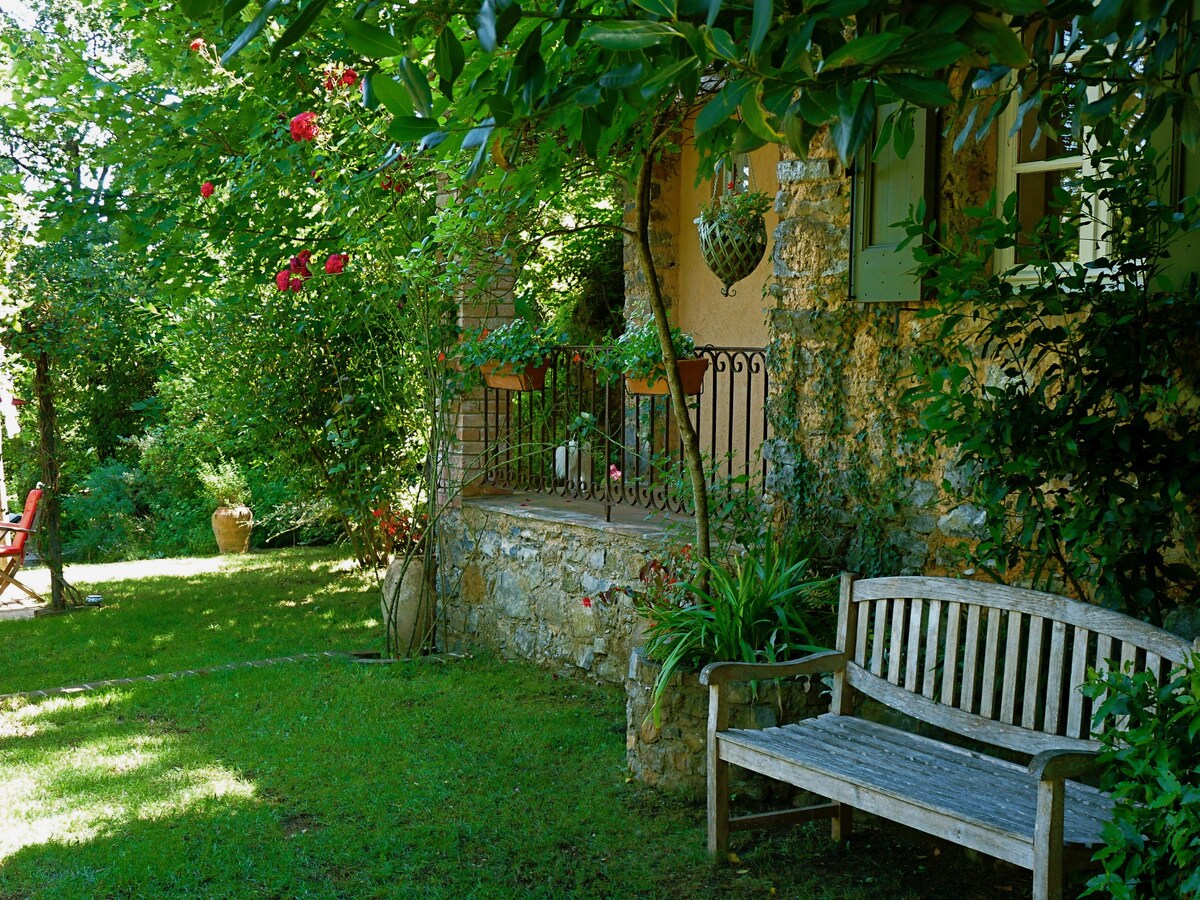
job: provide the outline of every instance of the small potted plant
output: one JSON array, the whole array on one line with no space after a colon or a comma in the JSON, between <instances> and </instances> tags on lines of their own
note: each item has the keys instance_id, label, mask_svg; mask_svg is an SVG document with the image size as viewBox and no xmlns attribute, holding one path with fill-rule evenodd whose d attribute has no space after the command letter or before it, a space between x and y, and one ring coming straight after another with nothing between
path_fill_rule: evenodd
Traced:
<instances>
[{"instance_id":1,"label":"small potted plant","mask_svg":"<svg viewBox=\"0 0 1200 900\"><path fill-rule=\"evenodd\" d=\"M516 319L490 330L485 328L467 333L458 348L457 356L464 366L478 366L487 385L494 388L519 391L538 390L544 387L549 361L554 349L565 342L565 337L546 326L533 323L521 318Z\"/></svg>"},{"instance_id":2,"label":"small potted plant","mask_svg":"<svg viewBox=\"0 0 1200 900\"><path fill-rule=\"evenodd\" d=\"M218 506L211 517L211 523L220 553L227 554L248 552L254 514L248 506L250 495L247 480L233 461L224 459L216 466L200 462L197 472L206 496Z\"/></svg>"},{"instance_id":3,"label":"small potted plant","mask_svg":"<svg viewBox=\"0 0 1200 900\"><path fill-rule=\"evenodd\" d=\"M723 284L722 294L729 297L732 284L750 275L763 259L767 245L765 214L772 206L771 198L762 191L738 190L736 182L731 181L701 209L700 216L694 220L698 227L702 255L707 265Z\"/></svg>"},{"instance_id":4,"label":"small potted plant","mask_svg":"<svg viewBox=\"0 0 1200 900\"><path fill-rule=\"evenodd\" d=\"M667 393L666 372L657 328L653 319L630 328L613 343L601 349L595 360L597 366L609 372L624 373L627 391L632 394L663 395ZM671 340L678 362L684 394L695 395L700 393L709 363L707 358L695 356L695 338L677 328L671 328Z\"/></svg>"}]
</instances>

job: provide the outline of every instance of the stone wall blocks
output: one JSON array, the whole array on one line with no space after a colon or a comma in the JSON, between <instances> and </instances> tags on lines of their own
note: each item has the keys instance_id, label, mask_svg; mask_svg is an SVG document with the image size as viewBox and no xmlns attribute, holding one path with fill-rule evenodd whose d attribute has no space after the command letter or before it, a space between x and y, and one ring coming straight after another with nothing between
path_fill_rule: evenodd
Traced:
<instances>
[{"instance_id":1,"label":"stone wall blocks","mask_svg":"<svg viewBox=\"0 0 1200 900\"><path fill-rule=\"evenodd\" d=\"M987 515L985 510L973 504L967 503L953 509L938 519L937 526L942 533L952 537L977 538L983 535L986 524Z\"/></svg>"}]
</instances>

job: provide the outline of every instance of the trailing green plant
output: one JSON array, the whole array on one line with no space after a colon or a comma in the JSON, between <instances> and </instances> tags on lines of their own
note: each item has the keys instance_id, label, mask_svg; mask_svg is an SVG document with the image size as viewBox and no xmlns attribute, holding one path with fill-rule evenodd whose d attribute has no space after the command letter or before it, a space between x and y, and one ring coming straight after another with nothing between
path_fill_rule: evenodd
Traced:
<instances>
[{"instance_id":1,"label":"trailing green plant","mask_svg":"<svg viewBox=\"0 0 1200 900\"><path fill-rule=\"evenodd\" d=\"M565 334L546 325L520 317L491 329L483 328L467 331L455 350L456 356L464 365L479 366L490 363L519 367L542 364L548 360L556 348L564 344L566 340Z\"/></svg>"},{"instance_id":2,"label":"trailing green plant","mask_svg":"<svg viewBox=\"0 0 1200 900\"><path fill-rule=\"evenodd\" d=\"M977 223L967 238L951 241L910 222L909 238L923 237L937 248L916 247L915 254L937 302L921 314L933 322L915 366L919 385L907 395L920 417L909 436L917 445L950 451L959 470L971 473L959 495L987 513L978 541L961 546L967 559L999 577L1014 571L1046 589L1064 580L1075 594L1159 623L1172 605L1194 596L1200 585L1196 573L1197 533L1195 498L1200 495L1200 411L1194 403L1198 356L1180 334L1190 332L1200 313L1200 293L1194 276L1173 282L1169 269L1171 246L1182 233L1200 225L1196 204L1166 204L1168 168L1154 148L1131 142L1099 147L1090 157L1095 174L1082 176L1073 190L1103 200L1108 209L1107 256L1087 265L1077 260L1080 232L1093 225L1093 209L1058 190L1055 202L1061 208L1031 229L1022 227L1014 195L989 208L973 211ZM1018 247L1019 265L999 272L993 262L996 249Z\"/></svg>"},{"instance_id":3,"label":"trailing green plant","mask_svg":"<svg viewBox=\"0 0 1200 900\"><path fill-rule=\"evenodd\" d=\"M233 460L223 459L216 466L202 461L197 467L197 475L200 481L205 495L219 507L234 507L248 505L250 498L249 485L243 472Z\"/></svg>"},{"instance_id":4,"label":"trailing green plant","mask_svg":"<svg viewBox=\"0 0 1200 900\"><path fill-rule=\"evenodd\" d=\"M1103 826L1105 846L1092 857L1103 866L1103 872L1089 880L1086 895L1105 895L1121 900L1183 900L1200 896L1200 655L1193 655L1188 666L1176 669L1160 686L1153 673L1091 672L1082 692L1100 704L1095 714L1095 724L1109 723L1099 735L1104 745L1100 760L1106 765L1101 785L1113 793L1116 802L1112 821Z\"/></svg>"},{"instance_id":5,"label":"trailing green plant","mask_svg":"<svg viewBox=\"0 0 1200 900\"><path fill-rule=\"evenodd\" d=\"M836 599L836 579L813 577L808 557L795 542L769 542L757 553L739 557L726 564L707 558L700 559L697 580L686 585L692 601L682 605L662 604L652 608L639 606L639 611L651 619L647 632L646 653L662 664L652 692L652 713L657 724L663 694L673 674L682 667L698 667L713 661L778 662L827 648L833 637L833 606Z\"/></svg>"},{"instance_id":6,"label":"trailing green plant","mask_svg":"<svg viewBox=\"0 0 1200 900\"><path fill-rule=\"evenodd\" d=\"M603 375L611 380L623 375L652 380L666 376L662 350L656 326L652 319L637 325L631 325L615 341L599 346L592 352L591 361ZM678 359L687 359L695 356L695 341L693 336L673 326L670 331L672 346Z\"/></svg>"}]
</instances>

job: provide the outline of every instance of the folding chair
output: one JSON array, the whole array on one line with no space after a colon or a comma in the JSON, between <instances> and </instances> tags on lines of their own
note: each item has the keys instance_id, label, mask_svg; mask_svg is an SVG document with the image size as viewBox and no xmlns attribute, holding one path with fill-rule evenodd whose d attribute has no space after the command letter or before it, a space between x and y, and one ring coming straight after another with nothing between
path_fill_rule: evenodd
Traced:
<instances>
[{"instance_id":1,"label":"folding chair","mask_svg":"<svg viewBox=\"0 0 1200 900\"><path fill-rule=\"evenodd\" d=\"M19 581L15 577L25 562L26 546L29 536L35 532L40 501L44 492L38 487L28 494L22 516L17 523L0 522L0 535L7 543L0 543L0 595L11 584L39 602L46 603L43 597Z\"/></svg>"}]
</instances>

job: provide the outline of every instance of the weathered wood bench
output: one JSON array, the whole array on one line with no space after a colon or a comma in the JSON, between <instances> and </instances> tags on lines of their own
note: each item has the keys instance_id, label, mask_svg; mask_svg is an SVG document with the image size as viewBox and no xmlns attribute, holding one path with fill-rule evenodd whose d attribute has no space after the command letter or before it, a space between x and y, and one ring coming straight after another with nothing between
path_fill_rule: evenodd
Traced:
<instances>
[{"instance_id":1,"label":"weathered wood bench","mask_svg":"<svg viewBox=\"0 0 1200 900\"><path fill-rule=\"evenodd\" d=\"M785 664L714 663L704 669L700 681L710 686L708 741L708 840L711 853L726 851L730 832L830 818L835 841L849 835L851 808L861 809L1033 870L1035 898L1060 898L1063 870L1090 860L1113 806L1106 793L1071 780L1092 772L1100 744L1091 737L1092 702L1079 691L1088 669L1127 664L1154 672L1160 680L1194 648L1187 641L1137 620L1088 604L1034 591L964 580L917 577L894 577L857 580L848 574L842 580L836 649ZM833 673L832 711L816 718L763 730L729 729L724 684L815 673ZM729 764L767 775L830 799L821 805L730 819L729 811ZM969 739L1033 757L1026 766L855 716L855 694L862 694L904 714Z\"/></svg>"}]
</instances>

